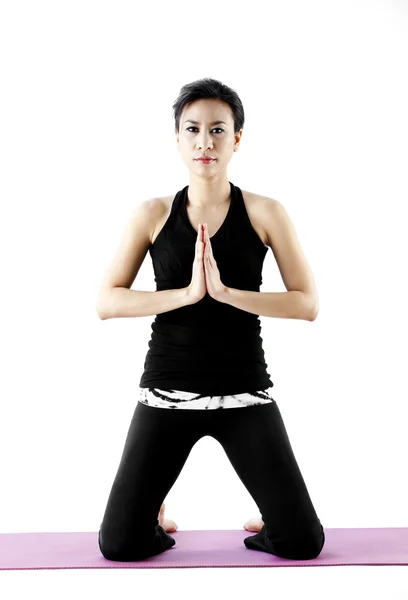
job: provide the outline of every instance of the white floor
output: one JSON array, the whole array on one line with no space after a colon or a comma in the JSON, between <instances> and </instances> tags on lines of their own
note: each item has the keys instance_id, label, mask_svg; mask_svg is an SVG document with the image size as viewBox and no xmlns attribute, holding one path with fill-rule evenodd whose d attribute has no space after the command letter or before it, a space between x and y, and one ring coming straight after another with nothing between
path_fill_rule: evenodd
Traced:
<instances>
[{"instance_id":1,"label":"white floor","mask_svg":"<svg viewBox=\"0 0 408 600\"><path fill-rule=\"evenodd\" d=\"M5 600L41 599L76 600L115 600L140 599L176 600L226 599L227 596L235 600L270 600L360 600L364 598L371 600L408 600L408 566L360 566L334 567L231 568L129 569L85 569L6 571L0 572L0 597Z\"/></svg>"}]
</instances>

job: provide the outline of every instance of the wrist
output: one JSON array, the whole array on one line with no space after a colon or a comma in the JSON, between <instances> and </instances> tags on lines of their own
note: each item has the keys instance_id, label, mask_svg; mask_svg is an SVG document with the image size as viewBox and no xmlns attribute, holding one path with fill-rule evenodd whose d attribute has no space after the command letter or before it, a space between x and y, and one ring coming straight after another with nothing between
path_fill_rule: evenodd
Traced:
<instances>
[{"instance_id":1,"label":"wrist","mask_svg":"<svg viewBox=\"0 0 408 600\"><path fill-rule=\"evenodd\" d=\"M228 303L228 301L230 290L231 289L226 286L224 286L224 290L218 294L217 295L216 300L223 303Z\"/></svg>"}]
</instances>

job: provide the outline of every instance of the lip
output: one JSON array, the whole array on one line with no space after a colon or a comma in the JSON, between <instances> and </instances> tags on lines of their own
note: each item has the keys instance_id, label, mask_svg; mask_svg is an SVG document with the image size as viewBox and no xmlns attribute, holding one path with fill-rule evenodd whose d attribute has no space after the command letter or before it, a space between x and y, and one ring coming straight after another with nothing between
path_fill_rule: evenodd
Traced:
<instances>
[{"instance_id":1,"label":"lip","mask_svg":"<svg viewBox=\"0 0 408 600\"><path fill-rule=\"evenodd\" d=\"M212 162L216 160L217 159L211 158L198 158L194 160L206 163Z\"/></svg>"}]
</instances>

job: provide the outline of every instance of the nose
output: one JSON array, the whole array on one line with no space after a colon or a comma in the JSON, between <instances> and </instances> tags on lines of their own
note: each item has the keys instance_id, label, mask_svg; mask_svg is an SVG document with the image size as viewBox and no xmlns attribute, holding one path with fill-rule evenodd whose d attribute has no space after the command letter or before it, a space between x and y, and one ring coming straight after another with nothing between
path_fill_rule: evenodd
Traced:
<instances>
[{"instance_id":1,"label":"nose","mask_svg":"<svg viewBox=\"0 0 408 600\"><path fill-rule=\"evenodd\" d=\"M208 135L204 133L198 140L198 149L202 150L200 149L204 148L211 149L212 147L211 136Z\"/></svg>"}]
</instances>

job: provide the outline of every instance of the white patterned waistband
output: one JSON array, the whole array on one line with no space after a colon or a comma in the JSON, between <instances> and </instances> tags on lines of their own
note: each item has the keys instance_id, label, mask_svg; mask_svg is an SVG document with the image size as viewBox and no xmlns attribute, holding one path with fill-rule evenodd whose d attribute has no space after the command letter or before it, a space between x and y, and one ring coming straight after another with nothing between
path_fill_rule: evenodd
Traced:
<instances>
[{"instance_id":1,"label":"white patterned waistband","mask_svg":"<svg viewBox=\"0 0 408 600\"><path fill-rule=\"evenodd\" d=\"M215 409L245 407L276 402L270 395L271 388L255 392L218 396L203 396L198 393L179 390L162 390L158 388L140 388L139 402L149 406L161 408L182 409Z\"/></svg>"}]
</instances>

